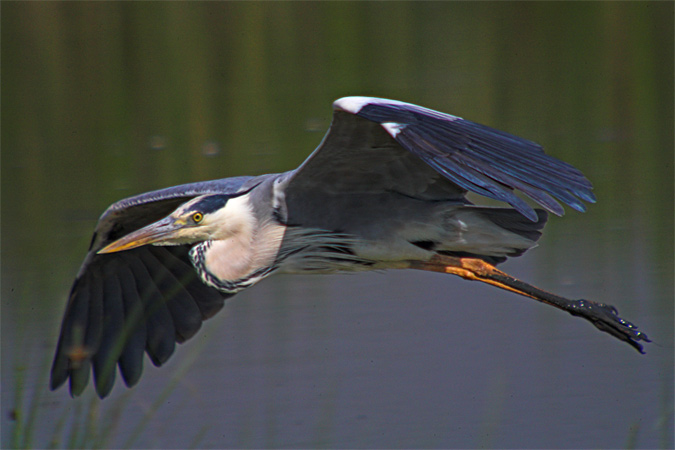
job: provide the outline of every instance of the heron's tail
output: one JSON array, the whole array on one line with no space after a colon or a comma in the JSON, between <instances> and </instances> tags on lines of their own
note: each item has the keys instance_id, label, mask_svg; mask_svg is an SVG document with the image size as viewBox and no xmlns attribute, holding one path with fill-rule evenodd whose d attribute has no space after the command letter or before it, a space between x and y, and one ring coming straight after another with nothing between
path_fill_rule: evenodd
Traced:
<instances>
[{"instance_id":1,"label":"heron's tail","mask_svg":"<svg viewBox=\"0 0 675 450\"><path fill-rule=\"evenodd\" d=\"M519 256L536 245L536 241L541 237L542 230L548 219L548 215L546 211L539 209L535 210L538 220L533 222L514 209L470 206L463 206L448 213L446 217L447 228L449 237L447 250L438 249L437 253L450 256L471 257L480 258L492 264L497 264L503 262L509 257Z\"/></svg>"}]
</instances>

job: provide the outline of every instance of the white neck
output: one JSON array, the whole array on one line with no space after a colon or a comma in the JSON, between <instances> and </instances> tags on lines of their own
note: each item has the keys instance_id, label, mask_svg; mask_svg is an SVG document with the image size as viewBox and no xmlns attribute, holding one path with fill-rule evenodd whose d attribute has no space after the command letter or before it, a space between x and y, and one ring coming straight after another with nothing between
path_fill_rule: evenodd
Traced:
<instances>
[{"instance_id":1,"label":"white neck","mask_svg":"<svg viewBox=\"0 0 675 450\"><path fill-rule=\"evenodd\" d=\"M227 226L215 231L209 247L205 254L205 264L211 274L221 280L239 280L262 268L271 266L274 262L284 235L284 227L272 221L259 222L255 216L248 200L248 194L240 197L230 199L219 214L226 215L218 222L227 224Z\"/></svg>"}]
</instances>

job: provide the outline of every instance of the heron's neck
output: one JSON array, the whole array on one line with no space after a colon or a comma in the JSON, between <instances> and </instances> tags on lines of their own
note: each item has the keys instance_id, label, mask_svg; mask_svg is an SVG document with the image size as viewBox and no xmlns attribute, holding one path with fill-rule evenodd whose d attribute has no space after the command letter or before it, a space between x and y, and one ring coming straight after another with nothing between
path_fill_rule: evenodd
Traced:
<instances>
[{"instance_id":1,"label":"heron's neck","mask_svg":"<svg viewBox=\"0 0 675 450\"><path fill-rule=\"evenodd\" d=\"M194 264L205 283L227 292L235 292L250 286L270 273L274 269L274 265L278 251L284 236L284 227L273 220L259 222L251 210L247 199L237 199L231 199L224 211L227 216L228 229L218 234L218 238L201 243L195 246L191 253ZM235 200L235 204L229 204Z\"/></svg>"}]
</instances>

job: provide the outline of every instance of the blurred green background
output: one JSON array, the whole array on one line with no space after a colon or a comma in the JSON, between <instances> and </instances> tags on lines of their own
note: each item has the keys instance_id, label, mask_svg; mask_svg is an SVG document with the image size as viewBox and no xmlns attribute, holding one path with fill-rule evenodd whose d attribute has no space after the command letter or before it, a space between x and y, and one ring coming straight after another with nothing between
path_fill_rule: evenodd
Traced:
<instances>
[{"instance_id":1,"label":"blurred green background","mask_svg":"<svg viewBox=\"0 0 675 450\"><path fill-rule=\"evenodd\" d=\"M673 447L673 2L2 2L2 446ZM113 201L144 191L199 180L294 169L320 141L330 122L332 100L347 95L370 95L404 100L471 119L540 142L547 152L580 168L594 184L598 202L585 214L570 212L564 219L552 219L540 247L504 268L563 295L607 300L657 340L644 357L632 354L582 322L513 297L431 274L387 273L349 277L275 277L235 299L230 310L194 340L204 339L203 366L196 362L179 386L164 396L144 383L127 394L117 385L112 399L100 404L91 397L70 401L65 390L49 393L45 381L66 294L82 259L98 215ZM124 399L127 413L117 415L117 429L103 437L86 417L105 417ZM382 346L369 349L385 363L363 372L355 362L371 360L368 344L375 340L371 323ZM145 381L170 379L172 369L146 370ZM252 364L244 356L254 350L262 356ZM179 348L172 360L181 360L191 351ZM354 345L347 346L341 333L348 329ZM299 352L307 370L297 373Z\"/></svg>"}]
</instances>

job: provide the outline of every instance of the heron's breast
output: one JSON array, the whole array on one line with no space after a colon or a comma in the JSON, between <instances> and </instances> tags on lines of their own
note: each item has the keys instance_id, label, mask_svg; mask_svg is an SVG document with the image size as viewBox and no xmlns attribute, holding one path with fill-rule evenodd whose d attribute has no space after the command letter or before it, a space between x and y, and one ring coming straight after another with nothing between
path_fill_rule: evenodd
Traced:
<instances>
[{"instance_id":1,"label":"heron's breast","mask_svg":"<svg viewBox=\"0 0 675 450\"><path fill-rule=\"evenodd\" d=\"M204 261L205 267L211 275L221 280L231 281L250 278L251 275L274 267L284 233L284 227L277 224L262 224L254 233L236 235L226 239L216 240L211 241L204 253Z\"/></svg>"}]
</instances>

